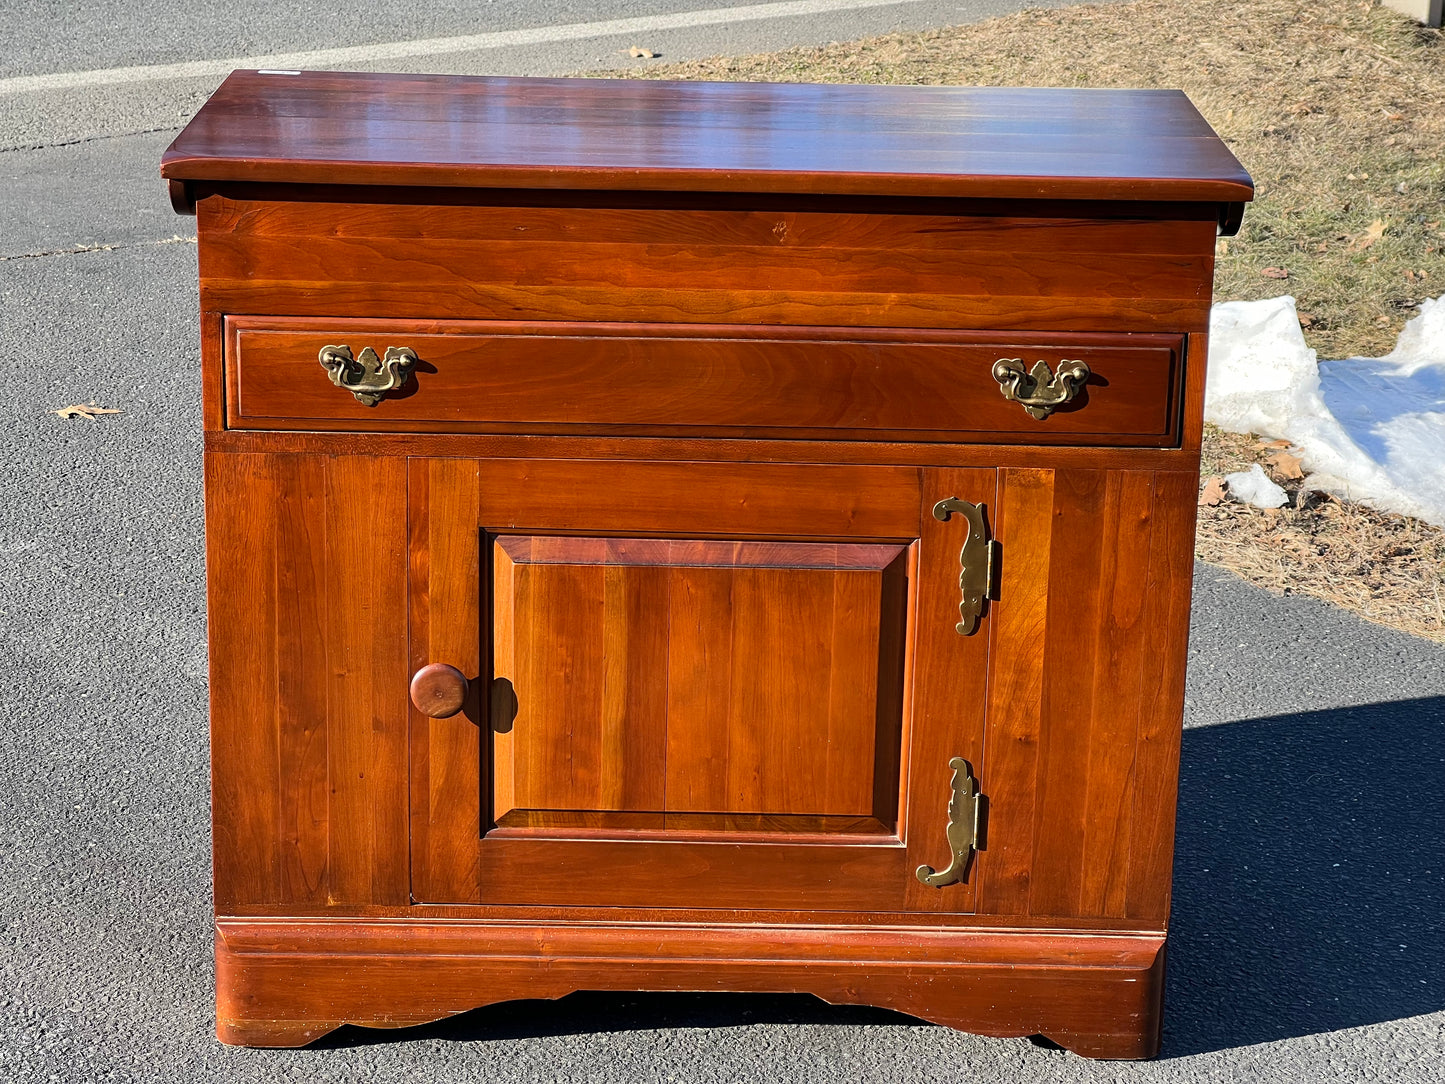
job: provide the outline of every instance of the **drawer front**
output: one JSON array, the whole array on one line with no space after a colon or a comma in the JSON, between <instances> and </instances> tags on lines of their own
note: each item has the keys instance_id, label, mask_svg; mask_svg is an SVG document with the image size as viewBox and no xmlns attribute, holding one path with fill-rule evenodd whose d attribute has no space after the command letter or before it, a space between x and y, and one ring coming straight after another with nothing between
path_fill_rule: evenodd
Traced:
<instances>
[{"instance_id":1,"label":"drawer front","mask_svg":"<svg viewBox=\"0 0 1445 1084\"><path fill-rule=\"evenodd\" d=\"M1161 447L1176 444L1185 338L1177 335L1022 334L747 326L322 320L307 318L228 317L226 338L227 417L229 428L770 438L1072 444ZM1074 397L1040 417L1006 396L993 367L1006 357L1031 370L1040 360L1056 371L1064 361L1084 362L1090 375ZM346 347L355 359L403 347L416 355L412 374L372 405L335 382L318 357L325 347Z\"/></svg>"}]
</instances>

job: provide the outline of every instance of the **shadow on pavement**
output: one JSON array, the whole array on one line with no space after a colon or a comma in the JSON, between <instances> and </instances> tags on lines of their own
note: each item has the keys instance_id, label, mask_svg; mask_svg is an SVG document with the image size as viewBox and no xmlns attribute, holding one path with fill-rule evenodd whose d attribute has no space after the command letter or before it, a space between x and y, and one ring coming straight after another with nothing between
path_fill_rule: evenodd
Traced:
<instances>
[{"instance_id":1,"label":"shadow on pavement","mask_svg":"<svg viewBox=\"0 0 1445 1084\"><path fill-rule=\"evenodd\" d=\"M1445 1008L1445 696L1250 720L1184 731L1163 1057L1170 1058L1407 1018ZM577 993L554 1002L514 1002L485 1007L442 1022L396 1032L345 1027L314 1045L319 1048L426 1039L469 1041L671 1028L719 1028L757 1024L920 1025L911 1017L880 1009L830 1005L807 995Z\"/></svg>"},{"instance_id":2,"label":"shadow on pavement","mask_svg":"<svg viewBox=\"0 0 1445 1084\"><path fill-rule=\"evenodd\" d=\"M1445 696L1272 717L1188 730L1184 732L1163 1053L1167 1058L1395 1020L1445 1010Z\"/></svg>"},{"instance_id":3,"label":"shadow on pavement","mask_svg":"<svg viewBox=\"0 0 1445 1084\"><path fill-rule=\"evenodd\" d=\"M397 1031L345 1026L312 1044L308 1049L362 1046L401 1040L486 1041L569 1035L690 1028L711 1029L769 1024L891 1025L932 1027L905 1014L863 1006L832 1006L809 994L764 995L729 993L617 993L577 992L555 1001L515 1001L483 1007L446 1020Z\"/></svg>"}]
</instances>

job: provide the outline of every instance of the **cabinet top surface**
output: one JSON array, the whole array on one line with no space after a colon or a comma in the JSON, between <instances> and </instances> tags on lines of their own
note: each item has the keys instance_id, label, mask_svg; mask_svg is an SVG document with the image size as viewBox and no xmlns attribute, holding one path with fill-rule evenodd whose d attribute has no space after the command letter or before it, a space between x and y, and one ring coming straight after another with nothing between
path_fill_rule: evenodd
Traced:
<instances>
[{"instance_id":1,"label":"cabinet top surface","mask_svg":"<svg viewBox=\"0 0 1445 1084\"><path fill-rule=\"evenodd\" d=\"M1241 202L1254 194L1248 174L1181 91L1103 90L498 78L327 72L269 73L238 71L229 76L164 154L161 175L174 180L281 183L1002 198L1127 199Z\"/></svg>"}]
</instances>

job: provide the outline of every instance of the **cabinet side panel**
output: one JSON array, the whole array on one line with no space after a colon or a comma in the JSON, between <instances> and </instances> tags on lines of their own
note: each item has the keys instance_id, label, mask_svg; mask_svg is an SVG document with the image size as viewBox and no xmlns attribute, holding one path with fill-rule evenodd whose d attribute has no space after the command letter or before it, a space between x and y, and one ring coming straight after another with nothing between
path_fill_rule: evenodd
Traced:
<instances>
[{"instance_id":1,"label":"cabinet side panel","mask_svg":"<svg viewBox=\"0 0 1445 1084\"><path fill-rule=\"evenodd\" d=\"M212 454L208 460L208 532L212 651L212 720L216 839L216 900L218 911L244 904L401 904L407 897L405 686L405 527L400 460L335 460L327 457Z\"/></svg>"},{"instance_id":2,"label":"cabinet side panel","mask_svg":"<svg viewBox=\"0 0 1445 1084\"><path fill-rule=\"evenodd\" d=\"M1202 444L1203 428L1203 404L1207 379L1208 333L1196 332L1186 338L1183 396L1184 406L1181 417L1182 450L1196 454L1195 463ZM1210 280L1212 284L1212 263Z\"/></svg>"},{"instance_id":3,"label":"cabinet side panel","mask_svg":"<svg viewBox=\"0 0 1445 1084\"><path fill-rule=\"evenodd\" d=\"M1160 472L1155 474L1154 513L1144 624L1158 631L1151 655L1155 665L1141 669L1140 717L1133 797L1134 805L1126 906L1128 917L1162 923L1168 919L1190 615L1198 475L1192 472Z\"/></svg>"},{"instance_id":4,"label":"cabinet side panel","mask_svg":"<svg viewBox=\"0 0 1445 1084\"><path fill-rule=\"evenodd\" d=\"M1193 511L1193 486L1186 476L1127 471L1005 471L1001 536L1005 553L992 674L986 780L991 802L981 912L1086 918L1123 917L1162 920L1167 906L1188 603L1190 540L1178 527Z\"/></svg>"},{"instance_id":5,"label":"cabinet side panel","mask_svg":"<svg viewBox=\"0 0 1445 1084\"><path fill-rule=\"evenodd\" d=\"M279 485L276 459L268 456L211 454L206 457L207 558L214 871L215 904L219 913L236 903L270 903L286 898L282 886L283 853L292 852L291 868L316 870L325 864L324 846L300 853L286 843L288 837L311 840L311 833L292 832L282 821L281 734L278 708L276 563L278 547L277 499ZM324 712L310 723L324 731Z\"/></svg>"},{"instance_id":6,"label":"cabinet side panel","mask_svg":"<svg viewBox=\"0 0 1445 1084\"><path fill-rule=\"evenodd\" d=\"M282 839L281 892L289 900L325 903L329 892L328 813L329 790L327 708L330 661L327 656L325 589L326 565L326 460L291 457L276 461L275 650L279 762L285 775L278 799Z\"/></svg>"}]
</instances>

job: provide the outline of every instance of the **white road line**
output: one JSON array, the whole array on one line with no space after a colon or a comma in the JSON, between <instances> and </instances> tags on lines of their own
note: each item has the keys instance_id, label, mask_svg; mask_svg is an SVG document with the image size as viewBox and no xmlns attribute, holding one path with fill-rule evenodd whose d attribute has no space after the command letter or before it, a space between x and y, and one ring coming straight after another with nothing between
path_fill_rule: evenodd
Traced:
<instances>
[{"instance_id":1,"label":"white road line","mask_svg":"<svg viewBox=\"0 0 1445 1084\"><path fill-rule=\"evenodd\" d=\"M442 55L622 35L638 35L667 30L810 15L828 12L915 3L919 0L790 0L778 2L641 17L520 29L478 34L289 53L74 72L0 78L0 95L224 75L236 69L312 69L413 57Z\"/></svg>"}]
</instances>

